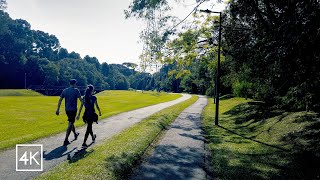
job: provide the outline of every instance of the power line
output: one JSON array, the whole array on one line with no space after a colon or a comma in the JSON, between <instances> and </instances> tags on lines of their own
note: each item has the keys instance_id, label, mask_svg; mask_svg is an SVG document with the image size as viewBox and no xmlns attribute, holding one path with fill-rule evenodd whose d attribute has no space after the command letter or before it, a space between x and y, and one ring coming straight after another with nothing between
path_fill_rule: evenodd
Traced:
<instances>
[{"instance_id":1,"label":"power line","mask_svg":"<svg viewBox=\"0 0 320 180\"><path fill-rule=\"evenodd\" d=\"M173 26L169 31L170 32L177 27L187 19L192 13L196 11L198 7L206 1L207 0L202 0L202 1L198 3L188 15L178 23ZM200 33L201 32L196 32L198 33L194 35L194 37L198 36ZM163 47L162 45L159 50L160 51L162 51ZM154 14L153 15L153 22L154 20L155 22ZM148 25L147 30L150 30L150 28ZM146 51L144 50L148 48L143 48L143 52ZM194 18L193 22L193 24L195 20ZM152 23L156 24L154 22ZM149 34L148 31L147 34ZM181 51L180 54L181 56Z\"/></svg>"},{"instance_id":2,"label":"power line","mask_svg":"<svg viewBox=\"0 0 320 180\"><path fill-rule=\"evenodd\" d=\"M199 2L197 6L195 6L193 10L183 19L178 23L171 28L170 31L170 32L178 26L183 22L195 11L196 11L199 6L207 0L202 0L204 1Z\"/></svg>"}]
</instances>

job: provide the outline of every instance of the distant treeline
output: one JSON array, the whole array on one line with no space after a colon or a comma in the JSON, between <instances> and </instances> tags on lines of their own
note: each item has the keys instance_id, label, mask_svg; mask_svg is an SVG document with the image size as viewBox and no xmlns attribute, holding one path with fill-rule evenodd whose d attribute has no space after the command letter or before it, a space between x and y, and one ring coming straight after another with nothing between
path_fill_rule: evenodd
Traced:
<instances>
[{"instance_id":1,"label":"distant treeline","mask_svg":"<svg viewBox=\"0 0 320 180\"><path fill-rule=\"evenodd\" d=\"M275 0L267 1L260 0L254 1L239 0L228 2L227 8L222 14L222 45L220 77L221 81L220 86L221 95L226 94L251 98L263 101L268 105L291 110L311 110L320 111L320 24L320 2L315 0L305 1L279 1ZM69 53L67 49L61 47L58 39L53 35L40 31L31 30L28 22L20 19L12 20L7 13L0 10L0 88L23 88L25 72L27 77L27 85L51 85L66 86L70 78L76 78L79 85L83 86L89 83L107 89L122 89L161 90L175 92L186 92L199 94L214 95L214 82L217 76L217 48L212 30L219 30L218 23L211 23L218 21L218 17L207 17L205 22L199 21L199 29L190 28L184 32L177 33L174 40L166 40L167 32L162 36L150 36L155 44L165 45L167 52L157 52L162 61L163 65L159 72L153 74L136 71L137 65L132 63L115 64L99 63L98 59L87 55L83 58L76 52ZM162 5L167 1L157 0L143 4L135 0L130 12L139 14L149 7L148 3L158 3ZM197 43L205 39L209 42L201 46ZM4 7L0 2L0 9Z\"/></svg>"},{"instance_id":2,"label":"distant treeline","mask_svg":"<svg viewBox=\"0 0 320 180\"><path fill-rule=\"evenodd\" d=\"M104 62L100 64L98 58L87 55L83 59L77 52L68 52L68 50L60 46L59 40L56 36L37 30L31 30L31 26L27 21L20 19L14 20L10 18L9 14L0 10L0 88L3 89L20 89L25 87L25 79L26 81L26 86L35 85L60 86L67 86L69 79L76 78L79 86L84 86L88 84L99 86L104 89L119 90L126 90L130 88L134 89L179 92L184 91L196 93L203 93L203 90L199 89L195 84L190 84L190 88L182 88L186 86L180 86L181 80L167 74L168 72L176 68L175 65L164 65L159 71L153 74L136 71L137 65L133 63L111 64Z\"/></svg>"},{"instance_id":3,"label":"distant treeline","mask_svg":"<svg viewBox=\"0 0 320 180\"><path fill-rule=\"evenodd\" d=\"M139 89L151 89L153 85L151 84L151 74L138 72L134 69L136 65L132 63L116 64L108 64L105 62L100 64L97 58L88 56L81 58L79 54L75 52L68 52L68 50L60 46L59 40L56 36L40 31L31 30L31 26L27 21L20 19L15 20L11 19L7 13L0 11L0 88L25 88L25 74L27 86L32 85L39 85L62 86L68 85L69 78L76 78L79 85L84 86L88 84L93 84L101 87L105 89L126 89L130 88Z\"/></svg>"}]
</instances>

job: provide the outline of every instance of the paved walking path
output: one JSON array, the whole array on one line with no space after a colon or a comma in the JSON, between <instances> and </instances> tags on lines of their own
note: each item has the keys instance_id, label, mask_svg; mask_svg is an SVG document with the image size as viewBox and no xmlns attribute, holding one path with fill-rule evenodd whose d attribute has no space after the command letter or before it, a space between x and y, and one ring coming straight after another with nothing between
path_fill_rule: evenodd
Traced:
<instances>
[{"instance_id":1,"label":"paved walking path","mask_svg":"<svg viewBox=\"0 0 320 180\"><path fill-rule=\"evenodd\" d=\"M98 124L94 124L93 130L95 134L97 134L96 144L107 138L109 138L127 128L153 114L163 109L189 99L192 95L182 94L182 97L175 100L146 107L128 112L122 113L105 119ZM84 136L86 127L78 128L77 127L77 131L81 133L78 140L74 141L66 147L62 146L63 141L65 137L65 132L49 137L45 138L32 142L32 144L43 144L43 148L44 152L43 170L46 171L60 163L66 160L68 156L72 155L81 150L81 145L83 141ZM16 156L15 148L0 153L0 179L29 179L43 172L16 172ZM89 136L87 143L88 145L91 141L91 137ZM69 140L73 139L73 133L69 136Z\"/></svg>"},{"instance_id":2,"label":"paved walking path","mask_svg":"<svg viewBox=\"0 0 320 180\"><path fill-rule=\"evenodd\" d=\"M201 114L203 109L207 103L207 98L201 95L198 100L192 105L185 109L178 117L156 147L151 156L146 159L133 175L131 179L171 179L178 180L201 179L206 179L206 173L204 170L204 160L205 156L204 145L204 141L201 128Z\"/></svg>"}]
</instances>

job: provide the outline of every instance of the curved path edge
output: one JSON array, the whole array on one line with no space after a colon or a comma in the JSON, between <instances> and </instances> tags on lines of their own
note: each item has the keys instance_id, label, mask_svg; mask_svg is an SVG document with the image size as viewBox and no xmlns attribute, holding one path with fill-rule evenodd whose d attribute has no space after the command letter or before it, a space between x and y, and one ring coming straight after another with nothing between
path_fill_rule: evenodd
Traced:
<instances>
[{"instance_id":1,"label":"curved path edge","mask_svg":"<svg viewBox=\"0 0 320 180\"><path fill-rule=\"evenodd\" d=\"M16 149L11 149L4 151L0 153L0 179L29 179L40 174L49 170L53 167L64 161L69 157L81 150L81 144L82 144L86 128L85 126L76 129L80 134L78 140L74 141L66 147L62 146L65 136L65 132L60 133L55 135L39 139L30 143L31 144L43 144L43 171L26 171L22 172L20 171L16 171ZM191 95L187 94L182 94L182 97L175 100L154 105L149 106L142 108L118 114L104 119L99 121L99 124L94 124L93 130L97 137L95 145L100 143L104 140L109 138L119 133L125 129L135 124L161 110L184 101L192 97ZM73 139L73 134L70 134L69 140ZM91 138L89 137L87 142L90 143L91 142Z\"/></svg>"}]
</instances>

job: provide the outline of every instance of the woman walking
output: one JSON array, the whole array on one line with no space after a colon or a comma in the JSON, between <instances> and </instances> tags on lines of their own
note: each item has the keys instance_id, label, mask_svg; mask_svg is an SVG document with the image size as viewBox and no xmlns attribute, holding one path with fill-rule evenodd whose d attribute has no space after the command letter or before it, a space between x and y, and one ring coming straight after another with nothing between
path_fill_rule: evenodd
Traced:
<instances>
[{"instance_id":1,"label":"woman walking","mask_svg":"<svg viewBox=\"0 0 320 180\"><path fill-rule=\"evenodd\" d=\"M96 124L98 120L98 116L95 112L94 104L99 112L99 116L101 116L101 112L97 102L97 100L96 96L93 95L94 89L93 85L88 85L86 90L85 95L83 99L84 103L83 103L85 107L85 111L83 116L83 120L87 125L86 133L85 134L84 141L82 145L83 147L87 147L87 146L86 142L89 135L90 134L92 138L93 143L94 143L96 138L96 134L93 134L92 126L93 122L96 122ZM77 118L78 120L80 117L80 115L83 105L81 105Z\"/></svg>"}]
</instances>

